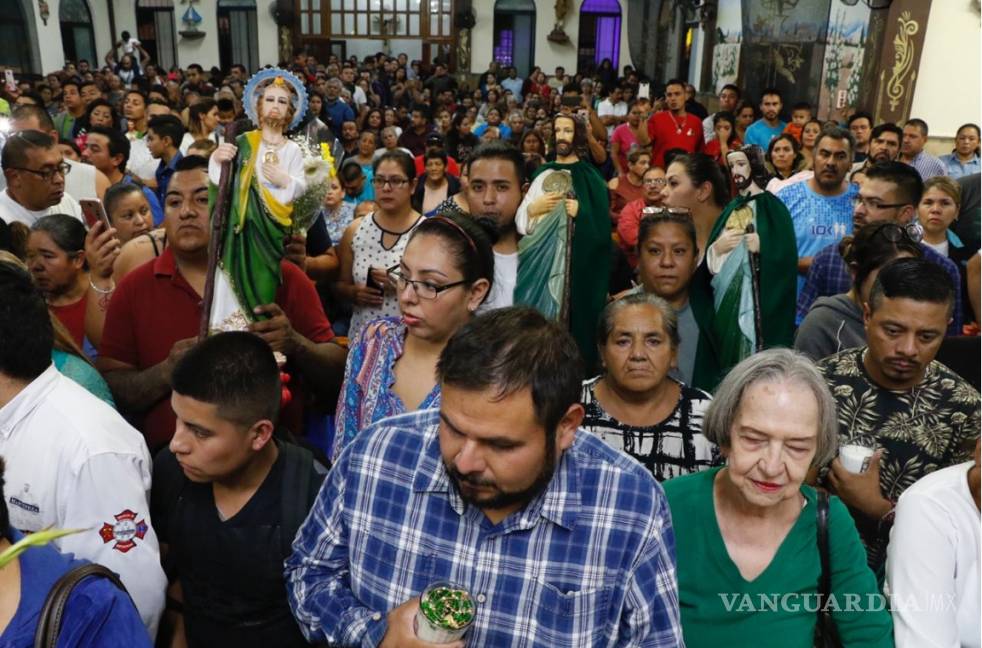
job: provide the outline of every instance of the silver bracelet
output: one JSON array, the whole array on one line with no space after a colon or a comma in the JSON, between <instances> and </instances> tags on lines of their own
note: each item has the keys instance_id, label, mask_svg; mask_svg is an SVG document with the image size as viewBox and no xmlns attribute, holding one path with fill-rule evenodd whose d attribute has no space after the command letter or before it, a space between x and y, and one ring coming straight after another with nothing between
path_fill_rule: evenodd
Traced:
<instances>
[{"instance_id":1,"label":"silver bracelet","mask_svg":"<svg viewBox=\"0 0 982 648\"><path fill-rule=\"evenodd\" d=\"M109 289L102 289L98 287L94 284L90 277L90 287L96 292L104 295L113 293L115 291L116 287L114 280L111 279L112 285Z\"/></svg>"}]
</instances>

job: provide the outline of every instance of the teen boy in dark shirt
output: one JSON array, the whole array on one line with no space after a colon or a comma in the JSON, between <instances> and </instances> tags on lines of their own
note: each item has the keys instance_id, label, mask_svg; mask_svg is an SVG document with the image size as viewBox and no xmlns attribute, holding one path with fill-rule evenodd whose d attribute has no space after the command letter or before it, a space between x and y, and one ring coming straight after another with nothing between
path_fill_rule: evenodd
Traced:
<instances>
[{"instance_id":1,"label":"teen boy in dark shirt","mask_svg":"<svg viewBox=\"0 0 982 648\"><path fill-rule=\"evenodd\" d=\"M288 608L282 568L294 536L315 499L323 476L317 472L310 452L273 437L281 394L279 371L269 345L253 333L218 334L191 348L173 370L171 400L177 420L174 438L155 460L151 508L163 549L165 568L171 581L167 615L171 632L184 632L189 646L288 647L307 645Z\"/></svg>"}]
</instances>

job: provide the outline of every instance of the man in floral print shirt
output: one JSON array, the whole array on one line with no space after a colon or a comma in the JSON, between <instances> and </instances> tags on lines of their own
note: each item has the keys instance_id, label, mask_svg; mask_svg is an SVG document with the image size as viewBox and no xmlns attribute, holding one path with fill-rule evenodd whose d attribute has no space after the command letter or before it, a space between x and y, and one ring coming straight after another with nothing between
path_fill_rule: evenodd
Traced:
<instances>
[{"instance_id":1,"label":"man in floral print shirt","mask_svg":"<svg viewBox=\"0 0 982 648\"><path fill-rule=\"evenodd\" d=\"M869 565L879 576L882 572L895 504L901 493L924 475L969 459L980 429L979 393L950 369L934 360L952 313L955 291L946 273L932 262L904 257L882 267L863 312L868 346L847 350L818 363L838 404L840 445L855 444L877 449L867 470L859 475L848 472L837 459L832 461L824 481L850 508L867 549Z\"/></svg>"}]
</instances>

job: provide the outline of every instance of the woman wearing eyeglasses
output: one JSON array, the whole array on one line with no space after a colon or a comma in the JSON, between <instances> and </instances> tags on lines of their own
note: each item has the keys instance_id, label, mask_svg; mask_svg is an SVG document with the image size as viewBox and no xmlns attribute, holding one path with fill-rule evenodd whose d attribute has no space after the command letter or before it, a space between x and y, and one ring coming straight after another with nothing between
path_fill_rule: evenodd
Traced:
<instances>
[{"instance_id":1,"label":"woman wearing eyeglasses","mask_svg":"<svg viewBox=\"0 0 982 648\"><path fill-rule=\"evenodd\" d=\"M916 226L903 226L892 223L876 222L864 226L851 236L844 237L839 245L839 252L852 275L852 286L847 293L817 299L802 322L795 337L794 348L804 353L816 361L844 350L866 345L866 336L863 319L863 306L868 300L874 282L882 267L897 258L921 258L923 255Z\"/></svg>"},{"instance_id":2,"label":"woman wearing eyeglasses","mask_svg":"<svg viewBox=\"0 0 982 648\"><path fill-rule=\"evenodd\" d=\"M399 263L411 232L424 218L412 207L411 200L417 182L413 157L399 150L383 152L374 162L372 182L378 207L375 212L356 220L346 229L340 245L341 278L337 286L339 296L351 302L353 307L348 337L355 337L367 322L380 317L390 317L398 314L398 305L394 287L389 285L385 269Z\"/></svg>"},{"instance_id":3,"label":"woman wearing eyeglasses","mask_svg":"<svg viewBox=\"0 0 982 648\"><path fill-rule=\"evenodd\" d=\"M396 290L400 317L387 317L370 322L352 342L337 411L333 458L363 429L382 418L439 405L440 389L435 376L436 363L448 339L470 319L489 293L494 277L493 244L497 228L491 219L463 217L441 214L423 222L413 231L400 261L387 269L389 280Z\"/></svg>"}]
</instances>

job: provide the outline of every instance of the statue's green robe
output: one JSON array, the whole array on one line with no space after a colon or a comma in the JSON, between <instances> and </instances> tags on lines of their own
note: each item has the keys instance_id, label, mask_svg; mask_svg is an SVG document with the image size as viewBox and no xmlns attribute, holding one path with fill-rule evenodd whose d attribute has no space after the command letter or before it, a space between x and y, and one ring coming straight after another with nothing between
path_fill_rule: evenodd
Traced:
<instances>
[{"instance_id":1,"label":"statue's green robe","mask_svg":"<svg viewBox=\"0 0 982 648\"><path fill-rule=\"evenodd\" d=\"M235 141L238 148L228 215L223 232L223 243L219 272L225 276L216 282L216 297L211 316L211 330L228 328L221 325L234 316L239 325L243 315L249 322L258 319L252 310L257 306L273 303L279 286L282 280L280 262L284 255L283 243L291 228L293 208L292 203L282 204L259 181L260 165L259 154L261 131L256 130L239 135ZM236 316L233 300L226 293L230 286L242 316ZM218 187L211 185L210 208L213 209Z\"/></svg>"},{"instance_id":2,"label":"statue's green robe","mask_svg":"<svg viewBox=\"0 0 982 648\"><path fill-rule=\"evenodd\" d=\"M714 224L707 247L715 242L722 232L732 212L751 202L755 203L756 230L760 238L759 271L759 292L762 347L791 347L793 342L797 283L797 246L790 214L782 202L768 191L752 196L739 196L730 202ZM713 285L714 276L710 273L704 260L697 269L690 287L690 302L700 333L692 385L711 392L731 368L750 353L745 336L740 334L738 321L742 287L747 285L741 276L732 276L726 285L726 294L715 299ZM739 274L747 269L747 264L742 264Z\"/></svg>"},{"instance_id":3,"label":"statue's green robe","mask_svg":"<svg viewBox=\"0 0 982 648\"><path fill-rule=\"evenodd\" d=\"M597 367L596 329L600 313L605 305L608 291L611 262L611 224L609 216L609 196L606 183L600 173L591 163L582 160L571 164L547 163L539 167L535 178L554 170L566 170L571 173L574 194L580 205L575 220L572 247L569 320L569 328L579 348L589 376ZM523 265L520 257L516 289L516 298L521 292L518 285L529 282L547 284L550 275L542 269L552 267L550 263L537 264L538 268L531 272L527 263ZM556 237L554 254L564 255L565 251L560 249L562 239Z\"/></svg>"}]
</instances>

